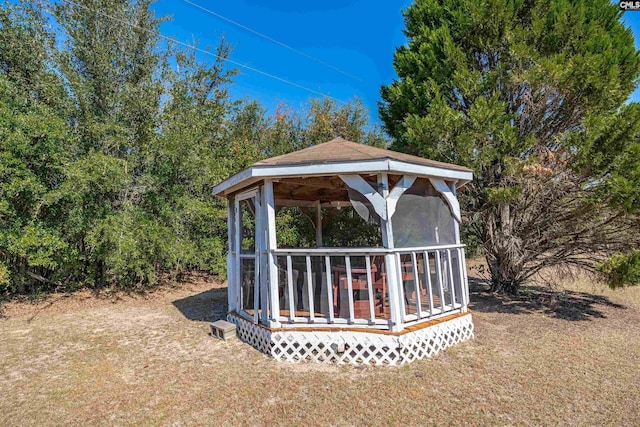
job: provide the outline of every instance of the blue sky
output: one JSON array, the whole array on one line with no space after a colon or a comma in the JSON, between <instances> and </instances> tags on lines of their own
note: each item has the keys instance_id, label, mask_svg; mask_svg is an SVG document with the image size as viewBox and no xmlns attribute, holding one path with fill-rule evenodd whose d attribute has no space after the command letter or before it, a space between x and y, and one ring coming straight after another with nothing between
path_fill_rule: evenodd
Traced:
<instances>
[{"instance_id":1,"label":"blue sky","mask_svg":"<svg viewBox=\"0 0 640 427\"><path fill-rule=\"evenodd\" d=\"M162 33L187 43L200 42L200 46L215 46L223 35L233 47L231 59L341 100L348 100L357 95L369 109L372 122L379 122L376 103L379 99L379 86L392 82L395 76L391 61L395 49L404 43L402 9L410 4L411 0L236 0L232 1L212 0L188 0L216 13L290 46L341 70L337 71L249 32L180 0L160 0L153 6L158 15L168 15L173 19L162 25ZM297 109L315 94L247 70L241 70L230 90L232 96L238 98L256 98L271 111L281 102ZM640 48L640 12L626 12L624 19L626 24L632 27L636 40L636 46ZM632 95L631 100L640 101L640 88ZM206 55L200 55L201 60L214 60Z\"/></svg>"},{"instance_id":2,"label":"blue sky","mask_svg":"<svg viewBox=\"0 0 640 427\"><path fill-rule=\"evenodd\" d=\"M405 42L401 9L410 4L410 0L399 1L379 0L358 1L350 0L297 1L241 0L228 1L212 0L189 0L340 69L342 73L273 43L205 12L181 0L160 0L153 6L159 15L171 15L172 21L163 24L161 29L164 34L189 43L198 39L202 46L214 46L223 35L232 46L231 59L341 100L348 100L357 95L368 107L373 121L378 121L376 103L379 99L380 84L391 82L395 75L392 65L392 58L395 48ZM304 90L246 70L241 70L230 90L233 97L257 98L270 110L280 103L285 103L294 108L299 108L311 97L318 96ZM201 60L214 60L204 55L199 55Z\"/></svg>"},{"instance_id":3,"label":"blue sky","mask_svg":"<svg viewBox=\"0 0 640 427\"><path fill-rule=\"evenodd\" d=\"M633 11L629 12L625 12L623 16L623 22L629 27L630 27L634 35L636 48L640 49L640 11ZM640 86L635 91L630 97L630 101L640 102Z\"/></svg>"}]
</instances>

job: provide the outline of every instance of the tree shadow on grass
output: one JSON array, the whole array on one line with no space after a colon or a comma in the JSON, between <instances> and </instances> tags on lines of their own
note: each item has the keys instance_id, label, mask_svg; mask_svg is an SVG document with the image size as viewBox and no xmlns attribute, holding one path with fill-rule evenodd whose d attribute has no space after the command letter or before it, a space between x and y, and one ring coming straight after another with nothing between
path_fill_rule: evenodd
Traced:
<instances>
[{"instance_id":1,"label":"tree shadow on grass","mask_svg":"<svg viewBox=\"0 0 640 427\"><path fill-rule=\"evenodd\" d=\"M222 319L226 319L228 306L227 295L227 287L222 288L216 288L173 301L172 303L188 320L211 322Z\"/></svg>"},{"instance_id":2,"label":"tree shadow on grass","mask_svg":"<svg viewBox=\"0 0 640 427\"><path fill-rule=\"evenodd\" d=\"M469 276L469 284L471 297L469 306L471 310L479 312L493 312L515 314L525 314L535 312L541 312L550 316L570 321L582 321L607 317L602 310L606 308L625 309L627 307L613 302L606 297L587 293L567 290L558 291L548 287L532 285L524 286L520 294L516 296L490 293L490 282L485 279Z\"/></svg>"}]
</instances>

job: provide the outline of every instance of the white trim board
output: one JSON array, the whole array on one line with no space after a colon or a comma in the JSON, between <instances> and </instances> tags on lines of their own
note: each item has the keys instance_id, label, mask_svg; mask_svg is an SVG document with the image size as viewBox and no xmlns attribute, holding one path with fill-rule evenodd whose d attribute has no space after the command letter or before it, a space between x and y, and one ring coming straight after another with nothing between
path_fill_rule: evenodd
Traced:
<instances>
[{"instance_id":1,"label":"white trim board","mask_svg":"<svg viewBox=\"0 0 640 427\"><path fill-rule=\"evenodd\" d=\"M366 198L371 204L375 211L383 220L387 220L386 200L366 181L358 174L344 175L340 174L339 177L347 186L358 192Z\"/></svg>"},{"instance_id":2,"label":"white trim board","mask_svg":"<svg viewBox=\"0 0 640 427\"><path fill-rule=\"evenodd\" d=\"M408 163L395 160L386 159L381 160L350 162L328 163L281 166L252 166L225 180L214 187L212 191L214 195L223 197L232 192L245 187L260 179L284 177L329 175L388 172L438 178L456 182L456 188L461 186L472 180L473 176L471 172Z\"/></svg>"},{"instance_id":3,"label":"white trim board","mask_svg":"<svg viewBox=\"0 0 640 427\"><path fill-rule=\"evenodd\" d=\"M460 223L461 221L461 217L460 206L458 200L444 180L435 178L430 178L430 180L435 189L443 196L450 207L453 215L457 222Z\"/></svg>"}]
</instances>

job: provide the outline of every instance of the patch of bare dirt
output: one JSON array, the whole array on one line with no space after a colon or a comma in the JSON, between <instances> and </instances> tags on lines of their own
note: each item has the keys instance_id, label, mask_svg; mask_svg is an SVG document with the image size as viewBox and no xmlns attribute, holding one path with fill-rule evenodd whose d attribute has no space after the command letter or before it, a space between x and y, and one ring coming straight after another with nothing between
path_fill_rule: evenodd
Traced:
<instances>
[{"instance_id":1,"label":"patch of bare dirt","mask_svg":"<svg viewBox=\"0 0 640 427\"><path fill-rule=\"evenodd\" d=\"M6 318L26 316L32 318L45 314L52 315L68 312L76 312L103 307L126 304L141 304L146 305L163 304L177 296L188 294L202 290L223 293L226 299L226 283L215 276L199 273L194 273L187 276L178 284L173 284L166 282L153 288L138 292L127 292L112 288L106 288L98 290L83 289L68 293L55 293L42 296L38 298L26 297L4 302L0 307L0 318Z\"/></svg>"},{"instance_id":2,"label":"patch of bare dirt","mask_svg":"<svg viewBox=\"0 0 640 427\"><path fill-rule=\"evenodd\" d=\"M55 296L35 304L9 303L4 311L9 317L0 320L0 422L3 426L84 425L420 425L464 424L469 425L640 425L640 371L637 364L640 359L640 288L613 292L588 281L567 282L562 289L531 288L519 299L510 300L488 294L480 277L474 279L471 298L477 337L431 358L400 367L359 367L307 364L295 365L277 362L239 341L225 343L209 337L208 322L226 316L226 285L203 276L178 287L165 287L144 295L97 296L85 291L69 296Z\"/></svg>"}]
</instances>

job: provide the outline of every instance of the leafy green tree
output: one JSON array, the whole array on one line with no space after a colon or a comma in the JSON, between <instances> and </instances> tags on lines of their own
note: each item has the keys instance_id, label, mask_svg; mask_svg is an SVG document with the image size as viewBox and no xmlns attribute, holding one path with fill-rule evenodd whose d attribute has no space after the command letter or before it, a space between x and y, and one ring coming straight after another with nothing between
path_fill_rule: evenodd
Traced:
<instances>
[{"instance_id":1,"label":"leafy green tree","mask_svg":"<svg viewBox=\"0 0 640 427\"><path fill-rule=\"evenodd\" d=\"M0 262L5 273L12 272L12 284L9 288L15 291L25 291L27 286L35 280L42 282L46 281L42 276L42 269L56 270L64 263L67 246L57 226L57 211L46 206L47 197L64 177L63 166L67 159L65 148L69 135L64 119L42 103L26 99L25 94L0 75L0 171L0 249Z\"/></svg>"},{"instance_id":2,"label":"leafy green tree","mask_svg":"<svg viewBox=\"0 0 640 427\"><path fill-rule=\"evenodd\" d=\"M123 285L154 282L161 263L160 250L164 227L142 205L153 183L148 170L152 153L156 150L161 99L164 89L160 76L167 62L167 50L159 47L158 26L160 22L149 9L150 1L80 0L72 3L63 2L56 4L55 15L65 38L64 48L59 52L58 61L74 103L68 120L75 124L74 132L79 142L79 149L67 170L66 180L55 194L55 203L66 208L69 214L62 227L72 247L78 251L81 261L79 280L96 286L117 282Z\"/></svg>"},{"instance_id":3,"label":"leafy green tree","mask_svg":"<svg viewBox=\"0 0 640 427\"><path fill-rule=\"evenodd\" d=\"M366 108L362 104L360 100L356 98L350 102L338 107L335 101L326 98L321 100L312 100L308 109L305 125L306 132L305 141L309 145L325 142L337 137L356 142L378 147L386 148L387 141L379 127L369 127Z\"/></svg>"},{"instance_id":4,"label":"leafy green tree","mask_svg":"<svg viewBox=\"0 0 640 427\"><path fill-rule=\"evenodd\" d=\"M198 62L193 51L175 52L176 66L165 73L163 79L169 83L169 100L164 106L161 118L162 131L150 162L151 188L145 201L145 209L166 227L164 241L168 242L162 260L165 267L177 272L195 268L221 274L226 271L225 251L227 243L226 204L214 197L211 191L212 186L226 177L230 170L235 170L235 159L230 151L226 136L227 116L234 103L228 98L227 87L235 71L225 69L224 62L230 51L229 47L223 39L216 51L218 58L213 64L203 64Z\"/></svg>"},{"instance_id":5,"label":"leafy green tree","mask_svg":"<svg viewBox=\"0 0 640 427\"><path fill-rule=\"evenodd\" d=\"M54 37L46 31L42 3L25 1L18 4L9 4L0 10L0 291L19 292L32 291L42 284L57 286L69 257L69 249L57 224L59 211L47 205L47 196L64 180L64 166L74 148L74 140L70 137L67 124L61 113L68 101L60 77L50 67Z\"/></svg>"},{"instance_id":6,"label":"leafy green tree","mask_svg":"<svg viewBox=\"0 0 640 427\"><path fill-rule=\"evenodd\" d=\"M210 63L200 61L193 49L182 49L162 42L158 31L162 19L153 15L149 0L80 0L56 2L53 15L48 14L50 6L39 0L24 0L0 7L0 293L20 293L115 285L126 288L151 286L164 276L196 269L216 273L225 272L227 204L211 195L212 185L260 159L292 151L339 136L381 146L387 143L379 129L367 127L365 110L358 101L339 107L331 101L311 101L308 111L300 113L283 106L272 116L256 101L233 102L226 91L235 72L224 65L230 51L224 39L216 49L217 59ZM309 241L309 220L298 211L287 217L287 224L299 225L302 232L288 237L295 245Z\"/></svg>"},{"instance_id":7,"label":"leafy green tree","mask_svg":"<svg viewBox=\"0 0 640 427\"><path fill-rule=\"evenodd\" d=\"M156 118L163 88L158 74L166 57L166 50L158 49L159 21L150 10L151 0L124 1L114 0L80 0L72 3L61 2L56 6L55 14L65 36L65 49L61 51L59 61L76 105L75 117L85 152L97 151L115 157L129 160L135 172L139 174L144 162L139 162L154 139Z\"/></svg>"},{"instance_id":8,"label":"leafy green tree","mask_svg":"<svg viewBox=\"0 0 640 427\"><path fill-rule=\"evenodd\" d=\"M631 31L620 22L621 13L615 5L605 0L453 1L417 0L404 11L408 44L395 51L394 66L400 79L382 89L381 117L394 140L393 149L473 167L475 180L460 194L469 214L462 230L480 242L492 276L493 290L516 292L521 284L547 268L578 266L593 270L611 254L627 253L640 243L636 213L638 208L637 105L622 105L637 85L640 70L640 60Z\"/></svg>"},{"instance_id":9,"label":"leafy green tree","mask_svg":"<svg viewBox=\"0 0 640 427\"><path fill-rule=\"evenodd\" d=\"M285 105L280 105L272 116L256 101L249 101L240 105L230 119L229 130L230 150L237 161L238 171L259 160L295 151L339 137L361 143L386 148L387 141L380 128L368 126L367 112L361 102L357 99L339 106L334 100L326 99L313 99L300 111L295 111ZM375 228L362 222L361 218L350 209L344 209L338 212L332 212L331 217L325 217L325 244L336 245L364 245L366 241L376 239ZM298 208L283 208L278 212L277 225L279 244L294 247L303 247L315 244L315 230L311 218L315 215Z\"/></svg>"},{"instance_id":10,"label":"leafy green tree","mask_svg":"<svg viewBox=\"0 0 640 427\"><path fill-rule=\"evenodd\" d=\"M235 106L229 120L227 139L231 157L237 160L236 171L262 159L295 151L339 137L356 142L386 148L387 140L380 128L368 125L366 109L357 98L340 106L333 100L325 98L323 99L310 99L307 105L297 111L284 104L279 105L273 115L269 115L266 109L256 100L248 100Z\"/></svg>"}]
</instances>

